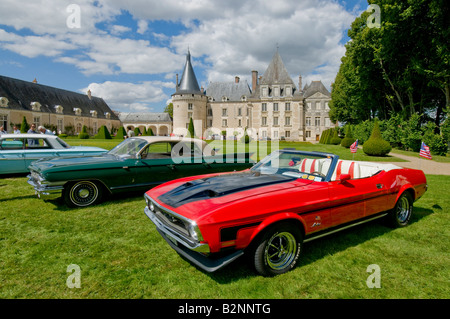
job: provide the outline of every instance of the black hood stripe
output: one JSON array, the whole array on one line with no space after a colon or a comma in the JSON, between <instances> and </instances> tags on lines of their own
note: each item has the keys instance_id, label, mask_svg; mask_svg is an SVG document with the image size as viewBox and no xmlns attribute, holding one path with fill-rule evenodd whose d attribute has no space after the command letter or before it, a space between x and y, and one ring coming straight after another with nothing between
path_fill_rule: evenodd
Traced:
<instances>
[{"instance_id":1,"label":"black hood stripe","mask_svg":"<svg viewBox=\"0 0 450 319\"><path fill-rule=\"evenodd\" d=\"M172 207L176 208L182 205L195 201L203 200L227 195L243 191L254 188L292 181L296 179L293 177L281 175L267 175L250 172L246 172L244 173L236 173L221 175L218 176L190 181L158 197L160 201Z\"/></svg>"}]
</instances>

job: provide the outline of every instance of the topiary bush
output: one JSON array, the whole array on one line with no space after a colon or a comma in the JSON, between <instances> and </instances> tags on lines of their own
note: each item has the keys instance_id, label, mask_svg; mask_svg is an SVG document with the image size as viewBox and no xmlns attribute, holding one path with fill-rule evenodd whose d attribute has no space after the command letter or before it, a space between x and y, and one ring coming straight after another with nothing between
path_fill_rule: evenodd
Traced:
<instances>
[{"instance_id":1,"label":"topiary bush","mask_svg":"<svg viewBox=\"0 0 450 319\"><path fill-rule=\"evenodd\" d=\"M375 121L372 133L370 137L363 145L363 149L364 153L370 156L384 156L388 154L392 149L390 143L384 140L382 137L378 121Z\"/></svg>"},{"instance_id":2,"label":"topiary bush","mask_svg":"<svg viewBox=\"0 0 450 319\"><path fill-rule=\"evenodd\" d=\"M334 145L339 145L341 142L341 138L339 138L338 133L338 129L332 129L334 130L333 135L331 139L330 143Z\"/></svg>"},{"instance_id":3,"label":"topiary bush","mask_svg":"<svg viewBox=\"0 0 450 319\"><path fill-rule=\"evenodd\" d=\"M89 139L90 136L89 135L87 131L87 127L84 125L82 128L82 129L79 135L79 139Z\"/></svg>"},{"instance_id":4,"label":"topiary bush","mask_svg":"<svg viewBox=\"0 0 450 319\"><path fill-rule=\"evenodd\" d=\"M112 138L106 126L104 125L102 126L101 126L95 138L100 139L112 139Z\"/></svg>"},{"instance_id":5,"label":"topiary bush","mask_svg":"<svg viewBox=\"0 0 450 319\"><path fill-rule=\"evenodd\" d=\"M349 125L347 125L345 137L343 138L341 142L341 146L345 147L346 148L350 148L351 145L356 141L353 137L352 131L352 127Z\"/></svg>"},{"instance_id":6,"label":"topiary bush","mask_svg":"<svg viewBox=\"0 0 450 319\"><path fill-rule=\"evenodd\" d=\"M120 139L123 140L125 136L127 136L125 129L123 126L120 126L115 137L116 139Z\"/></svg>"}]
</instances>

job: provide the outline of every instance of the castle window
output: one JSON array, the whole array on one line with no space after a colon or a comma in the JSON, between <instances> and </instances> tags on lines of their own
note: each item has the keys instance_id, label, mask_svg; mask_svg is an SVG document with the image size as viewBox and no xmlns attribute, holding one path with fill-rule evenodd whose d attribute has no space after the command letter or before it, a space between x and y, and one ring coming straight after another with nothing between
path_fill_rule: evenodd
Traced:
<instances>
[{"instance_id":1,"label":"castle window","mask_svg":"<svg viewBox=\"0 0 450 319\"><path fill-rule=\"evenodd\" d=\"M79 108L74 108L73 110L76 116L77 114L77 116L81 115L82 110Z\"/></svg>"},{"instance_id":2,"label":"castle window","mask_svg":"<svg viewBox=\"0 0 450 319\"><path fill-rule=\"evenodd\" d=\"M290 103L285 103L285 111L291 111Z\"/></svg>"},{"instance_id":3,"label":"castle window","mask_svg":"<svg viewBox=\"0 0 450 319\"><path fill-rule=\"evenodd\" d=\"M286 138L290 138L290 131L285 131L285 136Z\"/></svg>"},{"instance_id":4,"label":"castle window","mask_svg":"<svg viewBox=\"0 0 450 319\"><path fill-rule=\"evenodd\" d=\"M238 116L242 116L242 109L240 108L238 108Z\"/></svg>"},{"instance_id":5,"label":"castle window","mask_svg":"<svg viewBox=\"0 0 450 319\"><path fill-rule=\"evenodd\" d=\"M292 96L292 88L290 86L286 86L285 90L286 94L286 96Z\"/></svg>"},{"instance_id":6,"label":"castle window","mask_svg":"<svg viewBox=\"0 0 450 319\"><path fill-rule=\"evenodd\" d=\"M92 117L97 117L97 111L93 110L91 110L90 113Z\"/></svg>"},{"instance_id":7,"label":"castle window","mask_svg":"<svg viewBox=\"0 0 450 319\"><path fill-rule=\"evenodd\" d=\"M59 114L62 114L63 112L63 107L61 105L57 105L53 108L55 108L55 112Z\"/></svg>"},{"instance_id":8,"label":"castle window","mask_svg":"<svg viewBox=\"0 0 450 319\"><path fill-rule=\"evenodd\" d=\"M262 87L261 91L262 91L261 93L262 97L267 97L268 95L268 88L266 87Z\"/></svg>"},{"instance_id":9,"label":"castle window","mask_svg":"<svg viewBox=\"0 0 450 319\"><path fill-rule=\"evenodd\" d=\"M315 117L315 126L320 126L320 117Z\"/></svg>"},{"instance_id":10,"label":"castle window","mask_svg":"<svg viewBox=\"0 0 450 319\"><path fill-rule=\"evenodd\" d=\"M192 103L188 103L188 110L193 110L193 104Z\"/></svg>"},{"instance_id":11,"label":"castle window","mask_svg":"<svg viewBox=\"0 0 450 319\"><path fill-rule=\"evenodd\" d=\"M222 110L222 116L229 116L227 114L227 110L228 109L224 108Z\"/></svg>"},{"instance_id":12,"label":"castle window","mask_svg":"<svg viewBox=\"0 0 450 319\"><path fill-rule=\"evenodd\" d=\"M228 126L227 121L228 120L224 119L222 121L222 127L227 127Z\"/></svg>"},{"instance_id":13,"label":"castle window","mask_svg":"<svg viewBox=\"0 0 450 319\"><path fill-rule=\"evenodd\" d=\"M262 112L266 112L267 110L267 103L262 103Z\"/></svg>"},{"instance_id":14,"label":"castle window","mask_svg":"<svg viewBox=\"0 0 450 319\"><path fill-rule=\"evenodd\" d=\"M279 124L279 118L278 117L274 117L273 120L273 125L278 126Z\"/></svg>"},{"instance_id":15,"label":"castle window","mask_svg":"<svg viewBox=\"0 0 450 319\"><path fill-rule=\"evenodd\" d=\"M273 111L275 112L279 111L278 104L279 103L273 103Z\"/></svg>"},{"instance_id":16,"label":"castle window","mask_svg":"<svg viewBox=\"0 0 450 319\"><path fill-rule=\"evenodd\" d=\"M9 100L5 97L0 97L0 107L8 107Z\"/></svg>"},{"instance_id":17,"label":"castle window","mask_svg":"<svg viewBox=\"0 0 450 319\"><path fill-rule=\"evenodd\" d=\"M311 126L311 117L306 117L306 126Z\"/></svg>"},{"instance_id":18,"label":"castle window","mask_svg":"<svg viewBox=\"0 0 450 319\"><path fill-rule=\"evenodd\" d=\"M262 118L262 123L261 121L262 126L267 126L267 117L262 117L261 120Z\"/></svg>"},{"instance_id":19,"label":"castle window","mask_svg":"<svg viewBox=\"0 0 450 319\"><path fill-rule=\"evenodd\" d=\"M33 111L41 111L41 104L38 102L31 102L30 104L31 106Z\"/></svg>"},{"instance_id":20,"label":"castle window","mask_svg":"<svg viewBox=\"0 0 450 319\"><path fill-rule=\"evenodd\" d=\"M285 125L291 125L291 118L289 117L285 117Z\"/></svg>"}]
</instances>

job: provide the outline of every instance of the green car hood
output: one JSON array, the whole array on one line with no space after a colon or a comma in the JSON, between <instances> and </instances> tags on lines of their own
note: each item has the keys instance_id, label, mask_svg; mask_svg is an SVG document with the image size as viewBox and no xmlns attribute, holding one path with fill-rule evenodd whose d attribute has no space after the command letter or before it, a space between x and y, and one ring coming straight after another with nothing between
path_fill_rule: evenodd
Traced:
<instances>
[{"instance_id":1,"label":"green car hood","mask_svg":"<svg viewBox=\"0 0 450 319\"><path fill-rule=\"evenodd\" d=\"M82 169L92 169L98 167L98 168L103 167L101 168L113 167L122 165L125 160L119 157L113 155L107 154L104 154L95 156L71 157L66 157L47 159L43 159L33 162L28 169L41 173L61 171L74 171Z\"/></svg>"}]
</instances>

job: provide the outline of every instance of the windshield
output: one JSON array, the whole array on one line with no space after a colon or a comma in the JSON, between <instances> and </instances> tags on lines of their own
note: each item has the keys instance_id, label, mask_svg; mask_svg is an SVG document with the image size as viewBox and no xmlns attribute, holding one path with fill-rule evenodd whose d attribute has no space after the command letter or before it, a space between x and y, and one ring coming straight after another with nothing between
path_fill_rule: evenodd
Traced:
<instances>
[{"instance_id":1,"label":"windshield","mask_svg":"<svg viewBox=\"0 0 450 319\"><path fill-rule=\"evenodd\" d=\"M71 146L66 143L66 142L61 139L62 138L57 137L56 140L62 147L67 148L71 148Z\"/></svg>"},{"instance_id":2,"label":"windshield","mask_svg":"<svg viewBox=\"0 0 450 319\"><path fill-rule=\"evenodd\" d=\"M272 175L279 174L292 177L312 180L317 181L324 181L329 172L333 157L332 155L322 154L318 154L307 152L295 151L281 150L272 153L262 160L251 169L254 172L262 174L268 174Z\"/></svg>"},{"instance_id":3,"label":"windshield","mask_svg":"<svg viewBox=\"0 0 450 319\"><path fill-rule=\"evenodd\" d=\"M108 154L110 154L121 157L125 158L129 157L130 158L135 158L136 156L139 152L147 143L147 141L143 139L137 138L128 138L108 152Z\"/></svg>"}]
</instances>

